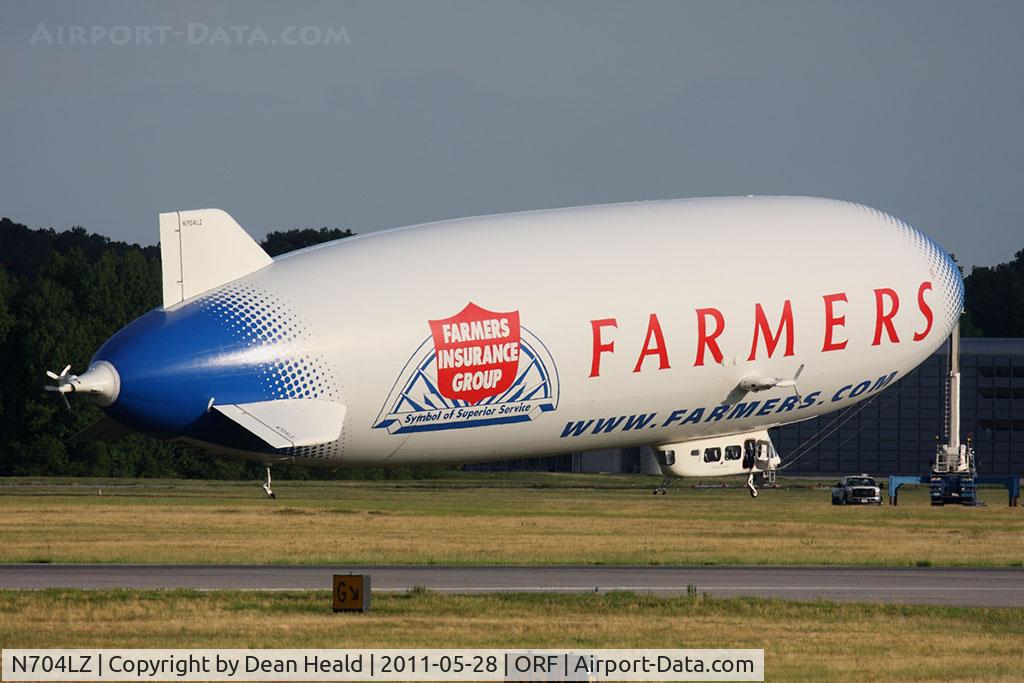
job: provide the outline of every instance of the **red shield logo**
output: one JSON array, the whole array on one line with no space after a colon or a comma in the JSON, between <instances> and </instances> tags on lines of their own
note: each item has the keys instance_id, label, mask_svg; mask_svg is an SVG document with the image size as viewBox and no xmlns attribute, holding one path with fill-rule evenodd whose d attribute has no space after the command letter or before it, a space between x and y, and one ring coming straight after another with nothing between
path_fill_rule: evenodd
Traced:
<instances>
[{"instance_id":1,"label":"red shield logo","mask_svg":"<svg viewBox=\"0 0 1024 683\"><path fill-rule=\"evenodd\" d=\"M518 373L521 340L519 312L492 312L470 302L461 312L447 319L429 321L435 348L438 390L442 396L475 404L488 397L499 395L511 387Z\"/></svg>"}]
</instances>

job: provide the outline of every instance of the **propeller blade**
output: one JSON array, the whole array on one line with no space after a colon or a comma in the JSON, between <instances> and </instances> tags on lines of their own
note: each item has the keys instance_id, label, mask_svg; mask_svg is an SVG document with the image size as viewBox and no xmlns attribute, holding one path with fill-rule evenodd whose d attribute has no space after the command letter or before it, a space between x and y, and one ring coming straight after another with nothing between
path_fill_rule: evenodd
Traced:
<instances>
[{"instance_id":1,"label":"propeller blade","mask_svg":"<svg viewBox=\"0 0 1024 683\"><path fill-rule=\"evenodd\" d=\"M57 381L56 385L47 385L43 388L47 391L59 393L64 404L69 412L71 411L71 406L66 394L75 389L69 379L69 372L72 366L71 364L67 364L59 374L49 370L46 371L46 376L51 379Z\"/></svg>"},{"instance_id":2,"label":"propeller blade","mask_svg":"<svg viewBox=\"0 0 1024 683\"><path fill-rule=\"evenodd\" d=\"M794 376L790 379L785 379L777 378L775 386L782 387L791 387L795 386L804 368L803 364L798 367L798 368Z\"/></svg>"},{"instance_id":3,"label":"propeller blade","mask_svg":"<svg viewBox=\"0 0 1024 683\"><path fill-rule=\"evenodd\" d=\"M792 379L778 380L775 386L782 388L792 388L795 394L798 398L802 398L802 397L797 386L797 382L804 368L802 363L798 368Z\"/></svg>"}]
</instances>

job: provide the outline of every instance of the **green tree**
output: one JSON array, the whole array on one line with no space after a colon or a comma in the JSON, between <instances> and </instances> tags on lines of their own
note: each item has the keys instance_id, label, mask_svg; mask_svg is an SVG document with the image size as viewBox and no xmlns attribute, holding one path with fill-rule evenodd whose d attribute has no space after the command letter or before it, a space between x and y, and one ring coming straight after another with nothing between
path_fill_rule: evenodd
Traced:
<instances>
[{"instance_id":1,"label":"green tree","mask_svg":"<svg viewBox=\"0 0 1024 683\"><path fill-rule=\"evenodd\" d=\"M355 235L351 230L345 229L323 227L319 229L308 228L269 232L260 244L268 254L273 257L299 249L340 239Z\"/></svg>"},{"instance_id":2,"label":"green tree","mask_svg":"<svg viewBox=\"0 0 1024 683\"><path fill-rule=\"evenodd\" d=\"M965 281L965 307L977 332L982 336L993 337L1024 337L1024 249L1017 252L1013 260L990 267L975 267Z\"/></svg>"}]
</instances>

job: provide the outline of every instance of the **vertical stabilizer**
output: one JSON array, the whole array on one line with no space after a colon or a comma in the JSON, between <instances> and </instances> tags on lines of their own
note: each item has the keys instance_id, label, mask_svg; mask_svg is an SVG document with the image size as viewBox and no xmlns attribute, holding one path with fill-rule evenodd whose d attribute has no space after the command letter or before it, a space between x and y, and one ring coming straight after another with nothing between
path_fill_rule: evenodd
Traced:
<instances>
[{"instance_id":1,"label":"vertical stabilizer","mask_svg":"<svg viewBox=\"0 0 1024 683\"><path fill-rule=\"evenodd\" d=\"M256 271L270 264L272 260L229 214L219 209L200 209L159 214L162 268L163 302L165 308Z\"/></svg>"}]
</instances>

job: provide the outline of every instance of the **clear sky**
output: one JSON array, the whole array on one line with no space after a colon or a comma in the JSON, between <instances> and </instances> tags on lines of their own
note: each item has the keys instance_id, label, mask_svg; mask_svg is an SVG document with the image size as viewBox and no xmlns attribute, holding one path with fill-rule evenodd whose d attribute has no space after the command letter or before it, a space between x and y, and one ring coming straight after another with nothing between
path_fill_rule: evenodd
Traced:
<instances>
[{"instance_id":1,"label":"clear sky","mask_svg":"<svg viewBox=\"0 0 1024 683\"><path fill-rule=\"evenodd\" d=\"M464 215L604 202L730 194L804 194L851 199L891 212L930 234L968 265L1007 261L1024 241L1024 1L894 1L445 2L410 2L5 2L0 5L0 214L35 227L83 227L118 239L155 243L159 210L223 207L257 238L274 228L338 226L359 232Z\"/></svg>"}]
</instances>

